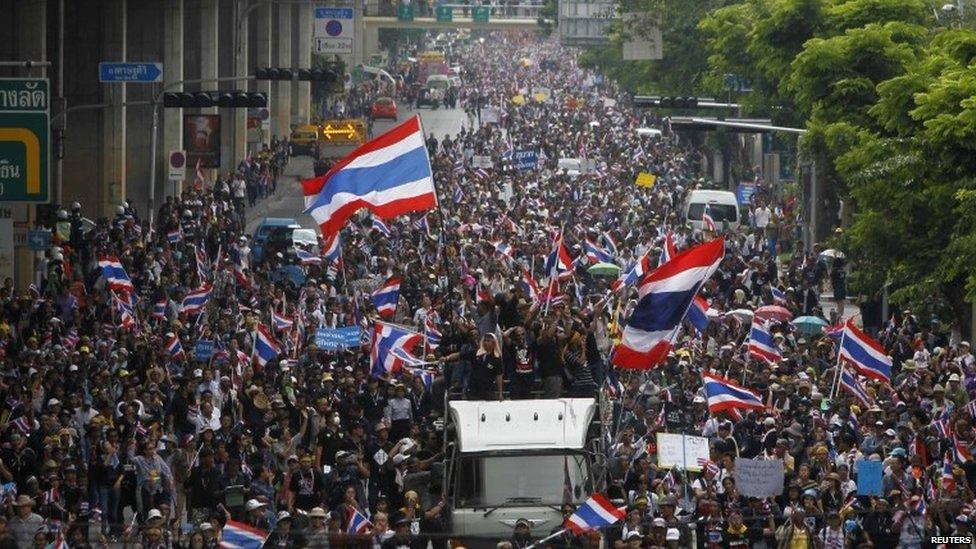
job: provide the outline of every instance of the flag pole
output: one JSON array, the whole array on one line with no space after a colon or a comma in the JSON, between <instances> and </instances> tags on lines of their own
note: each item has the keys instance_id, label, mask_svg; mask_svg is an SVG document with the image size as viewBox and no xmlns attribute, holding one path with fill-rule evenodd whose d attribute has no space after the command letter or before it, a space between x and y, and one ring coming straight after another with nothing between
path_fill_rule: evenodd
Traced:
<instances>
[{"instance_id":1,"label":"flag pole","mask_svg":"<svg viewBox=\"0 0 976 549\"><path fill-rule=\"evenodd\" d=\"M528 546L524 549L534 549L537 545L541 545L548 541L553 539L562 535L570 529L564 528L544 538L539 540Z\"/></svg>"},{"instance_id":2,"label":"flag pole","mask_svg":"<svg viewBox=\"0 0 976 549\"><path fill-rule=\"evenodd\" d=\"M839 388L839 384L841 376L841 369L842 365L841 358L841 352L846 336L846 323L845 323L840 342L838 345L837 352L835 377L832 386L830 400L834 399Z\"/></svg>"},{"instance_id":3,"label":"flag pole","mask_svg":"<svg viewBox=\"0 0 976 549\"><path fill-rule=\"evenodd\" d=\"M543 314L544 317L548 315L553 298L552 293L554 284L558 270L559 254L562 248L564 239L565 221L563 221L560 229L559 238L554 249L553 253L555 253L555 261L549 274L549 281L547 291L547 297L545 310Z\"/></svg>"}]
</instances>

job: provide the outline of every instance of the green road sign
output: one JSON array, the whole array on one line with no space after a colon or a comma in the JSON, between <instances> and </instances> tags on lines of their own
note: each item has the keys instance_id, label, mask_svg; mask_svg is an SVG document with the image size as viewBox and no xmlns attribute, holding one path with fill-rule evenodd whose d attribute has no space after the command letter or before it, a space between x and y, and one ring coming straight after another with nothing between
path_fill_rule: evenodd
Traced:
<instances>
[{"instance_id":1,"label":"green road sign","mask_svg":"<svg viewBox=\"0 0 976 549\"><path fill-rule=\"evenodd\" d=\"M397 19L401 21L414 21L414 8L412 4L406 5L400 3L397 7Z\"/></svg>"},{"instance_id":2,"label":"green road sign","mask_svg":"<svg viewBox=\"0 0 976 549\"><path fill-rule=\"evenodd\" d=\"M488 6L477 6L472 9L473 18L472 18L473 22L486 23L489 21L490 7Z\"/></svg>"},{"instance_id":3,"label":"green road sign","mask_svg":"<svg viewBox=\"0 0 976 549\"><path fill-rule=\"evenodd\" d=\"M45 78L14 79L0 78L0 202L22 202L45 203L50 200L49 171L49 115L49 81Z\"/></svg>"},{"instance_id":4,"label":"green road sign","mask_svg":"<svg viewBox=\"0 0 976 549\"><path fill-rule=\"evenodd\" d=\"M453 8L449 6L437 6L436 11L436 18L437 22L449 23L453 21Z\"/></svg>"}]
</instances>

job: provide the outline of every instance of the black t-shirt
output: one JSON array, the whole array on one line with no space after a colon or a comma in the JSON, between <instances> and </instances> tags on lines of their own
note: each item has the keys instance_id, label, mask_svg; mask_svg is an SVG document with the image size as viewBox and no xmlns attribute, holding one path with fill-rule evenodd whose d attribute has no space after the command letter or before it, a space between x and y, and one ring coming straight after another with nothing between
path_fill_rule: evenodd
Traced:
<instances>
[{"instance_id":1,"label":"black t-shirt","mask_svg":"<svg viewBox=\"0 0 976 549\"><path fill-rule=\"evenodd\" d=\"M536 342L534 346L535 354L539 362L540 374L542 378L553 377L562 377L563 374L561 353L558 344L553 340L541 340Z\"/></svg>"},{"instance_id":2,"label":"black t-shirt","mask_svg":"<svg viewBox=\"0 0 976 549\"><path fill-rule=\"evenodd\" d=\"M325 484L322 474L314 469L306 471L299 470L294 473L290 480L289 488L294 494L294 501L295 507L307 511L322 504L322 494Z\"/></svg>"},{"instance_id":3,"label":"black t-shirt","mask_svg":"<svg viewBox=\"0 0 976 549\"><path fill-rule=\"evenodd\" d=\"M513 374L516 376L530 378L534 376L534 356L529 346L524 343L512 343L509 348L513 363L512 362Z\"/></svg>"},{"instance_id":4,"label":"black t-shirt","mask_svg":"<svg viewBox=\"0 0 976 549\"><path fill-rule=\"evenodd\" d=\"M467 357L471 364L471 372L469 382L469 391L472 393L485 394L493 390L496 386L496 377L502 373L502 363L500 358L490 354L477 355L473 353Z\"/></svg>"}]
</instances>

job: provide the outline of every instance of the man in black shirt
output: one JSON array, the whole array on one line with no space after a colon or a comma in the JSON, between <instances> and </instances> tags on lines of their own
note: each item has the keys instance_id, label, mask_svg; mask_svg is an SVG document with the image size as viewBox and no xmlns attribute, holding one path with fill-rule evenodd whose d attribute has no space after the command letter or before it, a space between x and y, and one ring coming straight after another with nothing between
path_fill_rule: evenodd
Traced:
<instances>
[{"instance_id":1,"label":"man in black shirt","mask_svg":"<svg viewBox=\"0 0 976 549\"><path fill-rule=\"evenodd\" d=\"M320 506L324 498L325 480L322 473L312 468L313 460L310 455L304 455L300 460L300 467L291 477L289 486L288 503L288 510L293 513L296 509L307 513L314 507Z\"/></svg>"},{"instance_id":2,"label":"man in black shirt","mask_svg":"<svg viewBox=\"0 0 976 549\"><path fill-rule=\"evenodd\" d=\"M193 468L184 486L188 493L188 506L190 513L191 522L198 524L204 522L209 516L210 511L219 503L218 496L219 471L214 467L214 452L209 446L204 446L198 453L199 464Z\"/></svg>"}]
</instances>

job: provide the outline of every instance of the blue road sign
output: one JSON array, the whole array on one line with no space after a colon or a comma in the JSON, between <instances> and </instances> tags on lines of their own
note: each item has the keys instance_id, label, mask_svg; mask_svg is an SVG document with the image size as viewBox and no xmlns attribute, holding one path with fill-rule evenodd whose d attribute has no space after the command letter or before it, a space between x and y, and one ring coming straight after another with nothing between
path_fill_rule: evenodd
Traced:
<instances>
[{"instance_id":1,"label":"blue road sign","mask_svg":"<svg viewBox=\"0 0 976 549\"><path fill-rule=\"evenodd\" d=\"M51 247L52 235L50 230L42 229L37 230L28 230L28 246L31 251L42 251Z\"/></svg>"},{"instance_id":2,"label":"blue road sign","mask_svg":"<svg viewBox=\"0 0 976 549\"><path fill-rule=\"evenodd\" d=\"M162 82L163 68L162 63L148 62L103 62L99 64L99 81L103 83L123 83L128 82L145 83Z\"/></svg>"}]
</instances>

